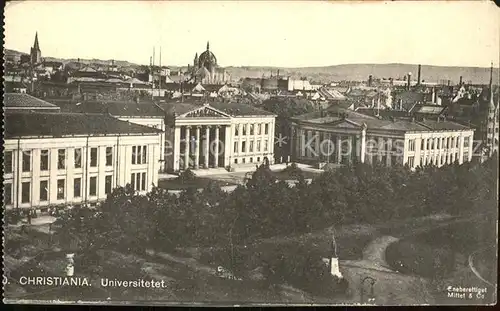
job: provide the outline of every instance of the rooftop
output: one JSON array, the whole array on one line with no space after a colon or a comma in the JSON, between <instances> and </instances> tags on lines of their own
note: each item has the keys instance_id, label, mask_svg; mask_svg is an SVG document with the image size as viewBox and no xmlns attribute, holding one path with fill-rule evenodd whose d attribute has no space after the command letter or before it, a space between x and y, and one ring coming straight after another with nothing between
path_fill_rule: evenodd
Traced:
<instances>
[{"instance_id":1,"label":"rooftop","mask_svg":"<svg viewBox=\"0 0 500 311\"><path fill-rule=\"evenodd\" d=\"M356 126L360 127L365 123L368 129L400 131L406 132L409 131L428 131L451 130L465 130L469 128L467 127L451 121L441 120L430 120L416 121L406 118L393 118L390 120L374 117L339 107L332 107L323 111L317 111L293 118L297 121L300 122L328 125L340 125L341 128L342 121L352 124L348 127Z\"/></svg>"},{"instance_id":2,"label":"rooftop","mask_svg":"<svg viewBox=\"0 0 500 311\"><path fill-rule=\"evenodd\" d=\"M59 107L50 103L40 99L24 93L4 93L4 107L8 109L27 109L25 110L34 109L42 109L59 110Z\"/></svg>"},{"instance_id":3,"label":"rooftop","mask_svg":"<svg viewBox=\"0 0 500 311\"><path fill-rule=\"evenodd\" d=\"M77 135L96 135L100 136L105 135L150 135L159 133L160 131L152 128L119 120L107 114L58 113L50 113L32 112L22 113L19 112L15 113L7 113L5 116L5 130L4 134L6 139L13 138L31 136L42 136L59 137Z\"/></svg>"},{"instance_id":4,"label":"rooftop","mask_svg":"<svg viewBox=\"0 0 500 311\"><path fill-rule=\"evenodd\" d=\"M156 105L152 102L148 101L147 102L123 101L105 101L107 100L99 101L79 101L63 99L64 100L50 100L59 106L63 112L78 113L87 113L110 114L118 117L122 116L133 117L164 117L165 113Z\"/></svg>"}]
</instances>

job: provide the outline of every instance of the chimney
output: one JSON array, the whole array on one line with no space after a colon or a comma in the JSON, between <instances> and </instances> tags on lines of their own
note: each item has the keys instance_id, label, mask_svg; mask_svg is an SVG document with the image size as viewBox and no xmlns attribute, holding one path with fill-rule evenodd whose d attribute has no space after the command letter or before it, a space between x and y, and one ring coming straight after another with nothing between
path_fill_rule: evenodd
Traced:
<instances>
[{"instance_id":1,"label":"chimney","mask_svg":"<svg viewBox=\"0 0 500 311\"><path fill-rule=\"evenodd\" d=\"M408 73L407 78L407 89L410 90L411 84L411 73L412 72Z\"/></svg>"},{"instance_id":2,"label":"chimney","mask_svg":"<svg viewBox=\"0 0 500 311\"><path fill-rule=\"evenodd\" d=\"M418 85L420 85L421 81L421 66L419 63L418 67L417 82Z\"/></svg>"},{"instance_id":3,"label":"chimney","mask_svg":"<svg viewBox=\"0 0 500 311\"><path fill-rule=\"evenodd\" d=\"M277 71L277 76L279 79L279 68Z\"/></svg>"},{"instance_id":4,"label":"chimney","mask_svg":"<svg viewBox=\"0 0 500 311\"><path fill-rule=\"evenodd\" d=\"M447 86L450 86L451 82L448 78L447 82Z\"/></svg>"},{"instance_id":5,"label":"chimney","mask_svg":"<svg viewBox=\"0 0 500 311\"><path fill-rule=\"evenodd\" d=\"M459 81L459 86L462 86L463 82L463 78L461 75Z\"/></svg>"},{"instance_id":6,"label":"chimney","mask_svg":"<svg viewBox=\"0 0 500 311\"><path fill-rule=\"evenodd\" d=\"M369 75L368 80L368 86L371 87L372 85L372 79L373 79L372 75Z\"/></svg>"}]
</instances>

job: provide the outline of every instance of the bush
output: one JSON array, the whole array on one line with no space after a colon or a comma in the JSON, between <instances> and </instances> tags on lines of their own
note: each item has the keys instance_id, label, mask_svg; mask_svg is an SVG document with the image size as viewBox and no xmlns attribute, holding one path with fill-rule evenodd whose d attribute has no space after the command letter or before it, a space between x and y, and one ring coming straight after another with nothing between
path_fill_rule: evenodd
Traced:
<instances>
[{"instance_id":1,"label":"bush","mask_svg":"<svg viewBox=\"0 0 500 311\"><path fill-rule=\"evenodd\" d=\"M187 169L181 173L180 174L177 178L181 183L188 183L193 181L196 180L197 176L193 173L191 169Z\"/></svg>"},{"instance_id":2,"label":"bush","mask_svg":"<svg viewBox=\"0 0 500 311\"><path fill-rule=\"evenodd\" d=\"M331 275L329 267L322 261L322 256L320 252L311 252L311 250L304 247L292 248L284 246L265 254L263 260L264 276L269 283L279 284L286 283L315 295L331 297L332 294L345 294L348 287L347 280L338 278Z\"/></svg>"},{"instance_id":3,"label":"bush","mask_svg":"<svg viewBox=\"0 0 500 311\"><path fill-rule=\"evenodd\" d=\"M4 220L6 224L16 224L21 221L22 217L18 210L6 210L4 213Z\"/></svg>"},{"instance_id":4,"label":"bush","mask_svg":"<svg viewBox=\"0 0 500 311\"><path fill-rule=\"evenodd\" d=\"M304 175L302 171L297 165L295 162L290 165L286 167L283 171L284 172L288 173L289 175L298 178L303 177Z\"/></svg>"}]
</instances>

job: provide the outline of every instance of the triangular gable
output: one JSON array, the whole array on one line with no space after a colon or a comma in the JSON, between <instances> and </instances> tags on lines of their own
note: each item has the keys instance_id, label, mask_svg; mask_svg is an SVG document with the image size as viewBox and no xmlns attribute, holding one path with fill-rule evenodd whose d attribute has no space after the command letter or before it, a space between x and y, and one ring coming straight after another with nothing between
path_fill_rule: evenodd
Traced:
<instances>
[{"instance_id":1,"label":"triangular gable","mask_svg":"<svg viewBox=\"0 0 500 311\"><path fill-rule=\"evenodd\" d=\"M200 84L202 83L198 83L192 90L192 91L201 92L205 91L205 88Z\"/></svg>"},{"instance_id":2,"label":"triangular gable","mask_svg":"<svg viewBox=\"0 0 500 311\"><path fill-rule=\"evenodd\" d=\"M231 117L227 114L219 110L214 108L207 104L203 105L205 106L190 111L179 116L179 118L195 118L216 117L225 118L229 118Z\"/></svg>"},{"instance_id":3,"label":"triangular gable","mask_svg":"<svg viewBox=\"0 0 500 311\"><path fill-rule=\"evenodd\" d=\"M346 119L342 119L342 120L334 122L329 125L331 125L335 127L342 128L361 128L362 126L362 125L350 120Z\"/></svg>"}]
</instances>

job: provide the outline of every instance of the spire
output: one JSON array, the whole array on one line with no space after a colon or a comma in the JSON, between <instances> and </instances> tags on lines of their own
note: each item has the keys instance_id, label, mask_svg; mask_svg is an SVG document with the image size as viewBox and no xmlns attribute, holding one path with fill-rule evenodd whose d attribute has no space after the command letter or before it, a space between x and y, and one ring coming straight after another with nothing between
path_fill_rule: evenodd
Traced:
<instances>
[{"instance_id":1,"label":"spire","mask_svg":"<svg viewBox=\"0 0 500 311\"><path fill-rule=\"evenodd\" d=\"M36 31L36 33L33 47L34 50L40 50L39 45L38 39L38 35Z\"/></svg>"},{"instance_id":2,"label":"spire","mask_svg":"<svg viewBox=\"0 0 500 311\"><path fill-rule=\"evenodd\" d=\"M208 52L209 48L209 41L207 41L207 47L206 49Z\"/></svg>"}]
</instances>

